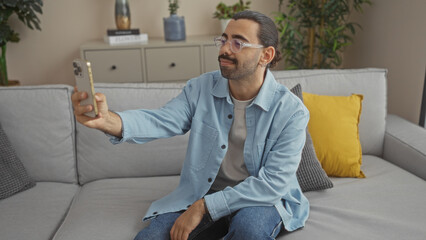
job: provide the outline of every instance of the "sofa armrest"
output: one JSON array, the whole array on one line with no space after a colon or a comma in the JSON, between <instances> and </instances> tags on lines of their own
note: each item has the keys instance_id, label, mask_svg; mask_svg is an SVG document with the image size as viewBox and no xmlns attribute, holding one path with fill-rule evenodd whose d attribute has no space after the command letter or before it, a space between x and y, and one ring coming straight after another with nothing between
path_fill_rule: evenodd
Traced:
<instances>
[{"instance_id":1,"label":"sofa armrest","mask_svg":"<svg viewBox=\"0 0 426 240\"><path fill-rule=\"evenodd\" d=\"M398 116L389 114L386 119L386 129L384 143L384 149L383 158L412 173L425 180L426 180L426 129L416 125Z\"/></svg>"}]
</instances>

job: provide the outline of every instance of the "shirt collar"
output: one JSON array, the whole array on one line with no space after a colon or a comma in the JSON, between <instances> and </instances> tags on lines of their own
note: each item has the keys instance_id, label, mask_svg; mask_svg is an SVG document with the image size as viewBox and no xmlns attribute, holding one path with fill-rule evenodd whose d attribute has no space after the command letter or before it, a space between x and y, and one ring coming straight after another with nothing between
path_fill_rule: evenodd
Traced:
<instances>
[{"instance_id":1,"label":"shirt collar","mask_svg":"<svg viewBox=\"0 0 426 240\"><path fill-rule=\"evenodd\" d=\"M276 90L279 85L276 81L271 71L268 68L265 78L264 82L257 96L254 100L253 104L255 104L262 108L265 111L269 111L269 109L272 104Z\"/></svg>"},{"instance_id":2,"label":"shirt collar","mask_svg":"<svg viewBox=\"0 0 426 240\"><path fill-rule=\"evenodd\" d=\"M274 96L278 83L276 82L274 76L268 68L265 79L259 92L252 103L258 106L264 110L264 111L268 111L272 103ZM211 92L215 97L221 98L225 98L229 97L229 92L228 79L222 77L219 71L217 80Z\"/></svg>"}]
</instances>

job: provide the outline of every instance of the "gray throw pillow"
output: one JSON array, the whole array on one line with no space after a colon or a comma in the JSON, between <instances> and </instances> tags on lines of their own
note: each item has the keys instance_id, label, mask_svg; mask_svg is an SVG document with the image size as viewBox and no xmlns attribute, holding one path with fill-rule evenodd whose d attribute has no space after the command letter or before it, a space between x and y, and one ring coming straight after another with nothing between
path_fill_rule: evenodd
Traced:
<instances>
[{"instance_id":1,"label":"gray throw pillow","mask_svg":"<svg viewBox=\"0 0 426 240\"><path fill-rule=\"evenodd\" d=\"M312 140L308 130L306 130L306 142L304 147L302 151L302 158L298 169L296 173L301 189L303 192L328 189L333 187L333 184L325 172L322 168L320 163L316 155ZM298 84L289 90L303 101L302 90L301 86L302 85Z\"/></svg>"},{"instance_id":2,"label":"gray throw pillow","mask_svg":"<svg viewBox=\"0 0 426 240\"><path fill-rule=\"evenodd\" d=\"M23 165L17 156L0 124L0 188L0 200L11 196L17 193L28 189L35 186L35 182L29 177Z\"/></svg>"}]
</instances>

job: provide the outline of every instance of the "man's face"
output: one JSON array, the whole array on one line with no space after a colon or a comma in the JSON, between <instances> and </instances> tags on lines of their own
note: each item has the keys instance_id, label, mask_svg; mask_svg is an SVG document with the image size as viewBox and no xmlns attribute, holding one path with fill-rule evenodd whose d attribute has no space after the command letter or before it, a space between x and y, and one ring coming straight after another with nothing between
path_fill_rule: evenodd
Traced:
<instances>
[{"instance_id":1,"label":"man's face","mask_svg":"<svg viewBox=\"0 0 426 240\"><path fill-rule=\"evenodd\" d=\"M240 52L234 53L231 48L229 40L237 39L245 43L256 44L260 44L257 35L259 28L259 24L251 20L243 19L231 20L222 36L229 41L220 49L218 58L221 72L223 77L232 80L239 80L251 75L256 71L259 66L259 62L262 49L256 48L242 48Z\"/></svg>"}]
</instances>

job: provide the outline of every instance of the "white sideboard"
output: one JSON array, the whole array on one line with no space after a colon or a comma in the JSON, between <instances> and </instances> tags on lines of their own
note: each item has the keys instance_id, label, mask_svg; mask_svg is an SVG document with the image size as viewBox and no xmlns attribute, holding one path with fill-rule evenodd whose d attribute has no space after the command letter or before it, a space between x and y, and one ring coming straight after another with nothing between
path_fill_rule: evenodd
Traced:
<instances>
[{"instance_id":1,"label":"white sideboard","mask_svg":"<svg viewBox=\"0 0 426 240\"><path fill-rule=\"evenodd\" d=\"M80 50L81 58L85 59L91 62L95 82L163 82L186 81L203 73L219 69L217 58L218 56L218 51L214 44L213 40L214 36L188 36L185 41L167 42L162 38L150 38L147 43L126 45L110 45L101 41L95 41L86 43L80 46Z\"/></svg>"}]
</instances>

